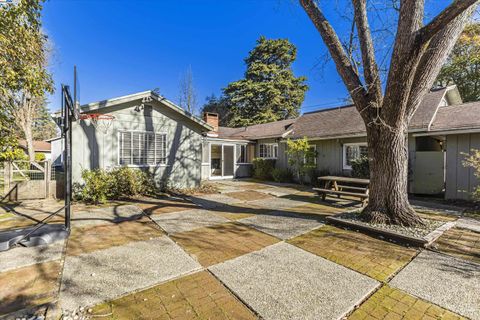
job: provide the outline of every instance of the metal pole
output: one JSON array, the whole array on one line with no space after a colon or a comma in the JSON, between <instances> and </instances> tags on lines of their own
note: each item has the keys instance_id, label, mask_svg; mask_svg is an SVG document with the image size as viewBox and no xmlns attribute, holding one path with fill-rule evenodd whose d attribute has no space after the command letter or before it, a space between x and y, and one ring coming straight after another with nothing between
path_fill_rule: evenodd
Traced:
<instances>
[{"instance_id":1,"label":"metal pole","mask_svg":"<svg viewBox=\"0 0 480 320\"><path fill-rule=\"evenodd\" d=\"M68 86L62 85L62 100L64 115L63 124L63 133L65 146L64 155L64 166L65 188L64 192L65 210L65 228L68 232L70 229L70 220L71 188L71 123L70 112L67 99L67 94Z\"/></svg>"}]
</instances>

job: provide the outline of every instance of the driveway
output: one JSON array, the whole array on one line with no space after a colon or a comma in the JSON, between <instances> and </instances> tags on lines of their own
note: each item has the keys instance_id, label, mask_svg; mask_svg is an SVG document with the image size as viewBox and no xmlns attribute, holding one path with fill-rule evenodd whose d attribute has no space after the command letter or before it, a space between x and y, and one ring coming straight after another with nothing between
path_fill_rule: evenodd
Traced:
<instances>
[{"instance_id":1,"label":"driveway","mask_svg":"<svg viewBox=\"0 0 480 320\"><path fill-rule=\"evenodd\" d=\"M339 319L346 317L350 319L480 319L480 235L475 224L462 222L461 228L452 228L438 240L435 252L402 246L356 232L325 225L325 217L345 210L356 204L348 201L321 203L310 190L294 185L240 181L216 181L219 193L182 198L168 197L157 199L147 198L100 207L79 206L74 208L71 237L66 242L44 247L15 249L0 253L0 313L6 318L35 313L54 319L63 315L65 319L98 317L113 319ZM0 215L0 227L24 226L27 222L17 216ZM28 211L33 216L46 213Z\"/></svg>"}]
</instances>

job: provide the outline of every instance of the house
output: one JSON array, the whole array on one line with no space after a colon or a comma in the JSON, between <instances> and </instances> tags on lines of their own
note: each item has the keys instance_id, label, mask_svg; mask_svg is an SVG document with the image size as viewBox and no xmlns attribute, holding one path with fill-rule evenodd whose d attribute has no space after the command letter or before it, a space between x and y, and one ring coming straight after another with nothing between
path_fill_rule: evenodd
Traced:
<instances>
[{"instance_id":1,"label":"house","mask_svg":"<svg viewBox=\"0 0 480 320\"><path fill-rule=\"evenodd\" d=\"M50 141L46 140L47 141L42 141L34 140L33 142L33 146L35 154L44 154L45 156L45 160L50 160L51 158L51 146ZM25 140L19 140L18 143L19 148L23 149L27 155L28 153L27 144Z\"/></svg>"},{"instance_id":2,"label":"house","mask_svg":"<svg viewBox=\"0 0 480 320\"><path fill-rule=\"evenodd\" d=\"M223 179L252 176L252 159L259 157L276 159L276 167L287 168L286 142L288 138L293 139L307 137L316 153L316 165L319 172L341 175L350 175L352 160L366 153L366 132L364 123L354 106L345 106L306 113L297 118L239 128L220 127L217 114L207 113L200 119L188 113L152 90L138 93L81 106L80 113L94 113L109 114L115 117L107 133L99 132L88 119L74 123L72 132L73 140L72 160L74 181L81 180L81 169L103 168L107 169L119 166L128 166L150 171L158 182L168 180L179 187L190 187L198 185L202 180ZM452 86L430 91L410 121L408 134L410 177L410 193L435 194L445 192L445 197L453 199L466 199L478 182L470 169L463 166L463 152L467 152L472 148L480 148L480 102L463 104L457 88Z\"/></svg>"}]
</instances>

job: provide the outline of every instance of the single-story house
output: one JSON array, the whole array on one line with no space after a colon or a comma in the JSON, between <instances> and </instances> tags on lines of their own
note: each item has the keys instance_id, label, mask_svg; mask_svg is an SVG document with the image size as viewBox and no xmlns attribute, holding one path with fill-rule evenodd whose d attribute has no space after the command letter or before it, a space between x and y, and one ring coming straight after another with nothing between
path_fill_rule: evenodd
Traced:
<instances>
[{"instance_id":1,"label":"single-story house","mask_svg":"<svg viewBox=\"0 0 480 320\"><path fill-rule=\"evenodd\" d=\"M42 154L42 152L45 156L45 160L51 160L51 144L49 140L41 141L43 140L34 140L33 143L33 147L35 154ZM18 143L19 148L23 149L24 150L27 155L28 153L26 140L19 140Z\"/></svg>"},{"instance_id":2,"label":"single-story house","mask_svg":"<svg viewBox=\"0 0 480 320\"><path fill-rule=\"evenodd\" d=\"M276 167L288 168L287 156L285 151L287 139L307 137L316 152L316 167L321 172L338 175L348 175L351 170L350 164L353 159L366 153L366 132L364 123L354 106L346 106L305 113L298 118L239 128L219 127L218 115L209 112L201 119L188 113L170 101L151 90L80 106L81 113L98 113L114 115L115 119L107 133L101 133L87 120L74 122L72 134L73 138L72 160L74 181L81 181L81 169L108 168L119 166L129 166L151 171L158 181L167 180L178 186L189 187L198 185L202 180L225 179L237 177L249 177L252 173L252 161L255 157L276 159ZM469 194L478 183L471 168L465 168L462 163L465 153L474 148L480 149L480 102L464 104L455 85L430 91L411 120L409 127L410 192L422 194L438 194L444 192L447 199L467 199Z\"/></svg>"}]
</instances>

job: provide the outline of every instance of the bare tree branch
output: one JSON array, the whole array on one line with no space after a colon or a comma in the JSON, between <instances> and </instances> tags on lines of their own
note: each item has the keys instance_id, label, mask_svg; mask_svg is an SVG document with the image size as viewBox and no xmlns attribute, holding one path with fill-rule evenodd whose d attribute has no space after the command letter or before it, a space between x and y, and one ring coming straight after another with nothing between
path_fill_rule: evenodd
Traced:
<instances>
[{"instance_id":1,"label":"bare tree branch","mask_svg":"<svg viewBox=\"0 0 480 320\"><path fill-rule=\"evenodd\" d=\"M355 21L360 42L360 46L364 68L364 75L368 94L372 96L373 100L377 105L378 107L381 106L382 96L381 80L380 79L379 72L375 57L375 53L372 38L370 27L368 22L367 13L366 0L353 0Z\"/></svg>"},{"instance_id":2,"label":"bare tree branch","mask_svg":"<svg viewBox=\"0 0 480 320\"><path fill-rule=\"evenodd\" d=\"M338 72L345 84L358 108L367 105L366 95L366 91L359 76L356 72L335 31L324 15L320 8L317 5L314 0L300 0L300 3L320 34L330 53L335 63Z\"/></svg>"},{"instance_id":3,"label":"bare tree branch","mask_svg":"<svg viewBox=\"0 0 480 320\"><path fill-rule=\"evenodd\" d=\"M417 36L420 42L424 43L431 40L439 31L443 29L445 25L451 22L466 11L480 2L479 0L457 0L459 1L454 1L438 15L429 23L419 30L418 31Z\"/></svg>"},{"instance_id":4,"label":"bare tree branch","mask_svg":"<svg viewBox=\"0 0 480 320\"><path fill-rule=\"evenodd\" d=\"M439 72L467 23L475 10L475 6L471 6L442 28L430 41L427 48L420 61L413 83L409 99L407 113L409 118L412 116L420 104L425 94L429 92L434 83Z\"/></svg>"}]
</instances>

